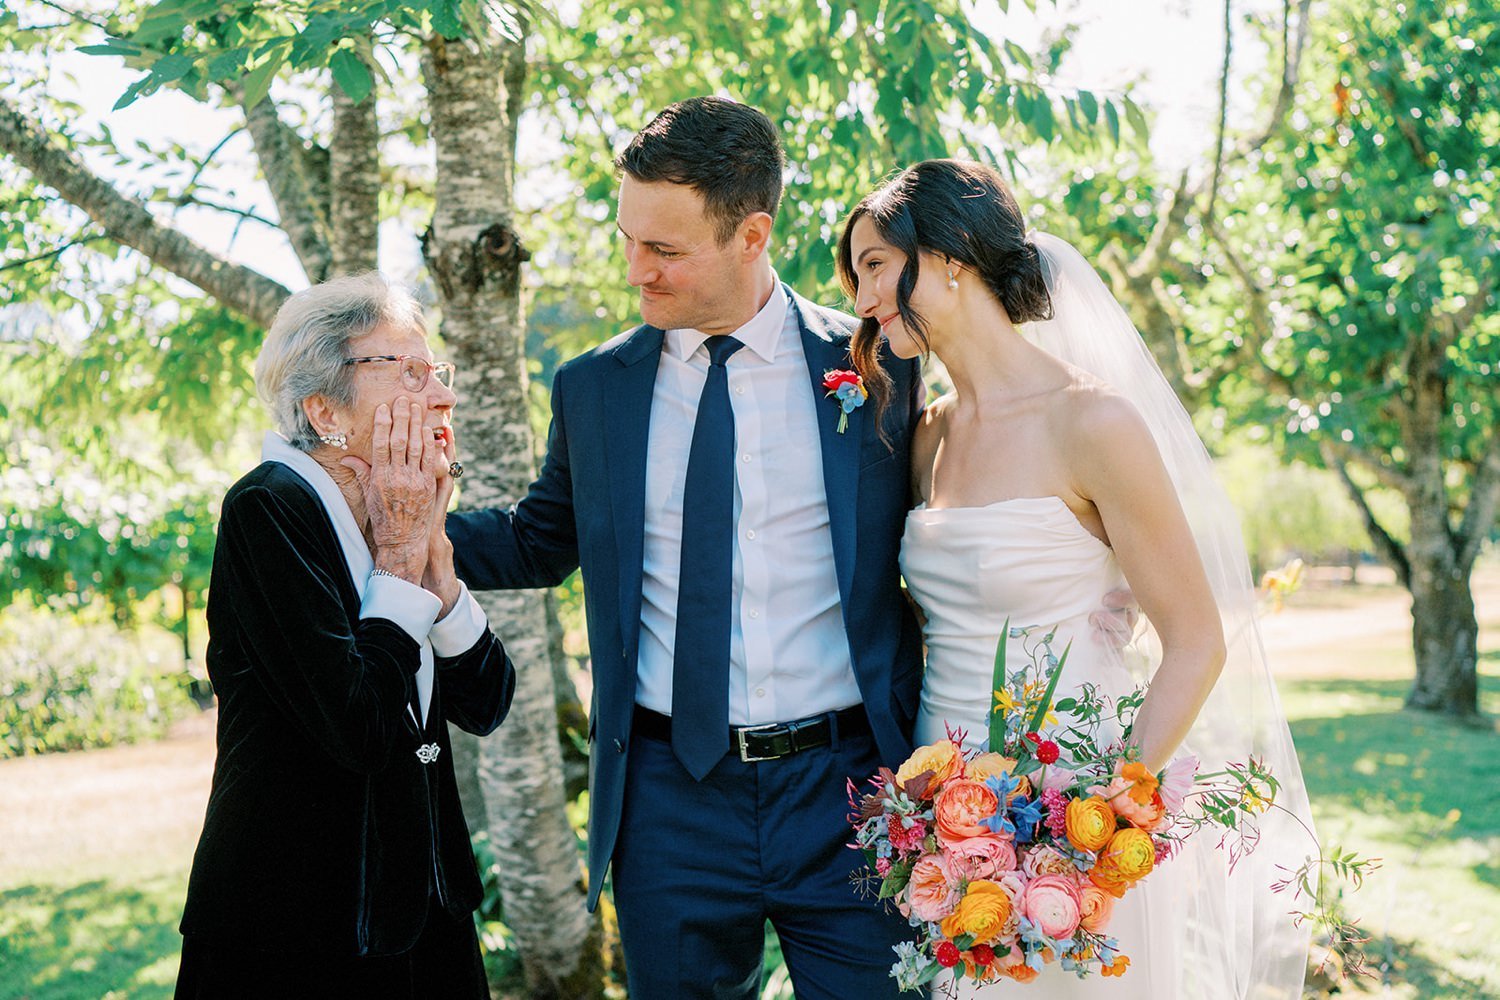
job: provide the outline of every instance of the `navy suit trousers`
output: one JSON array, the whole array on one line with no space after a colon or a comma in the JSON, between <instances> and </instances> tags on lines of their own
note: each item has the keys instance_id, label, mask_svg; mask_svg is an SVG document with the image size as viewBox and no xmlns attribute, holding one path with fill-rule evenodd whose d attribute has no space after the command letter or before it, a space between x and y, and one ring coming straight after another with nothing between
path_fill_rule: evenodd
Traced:
<instances>
[{"instance_id":1,"label":"navy suit trousers","mask_svg":"<svg viewBox=\"0 0 1500 1000\"><path fill-rule=\"evenodd\" d=\"M699 783L684 770L668 743L638 735L630 744L625 797L613 871L613 892L625 952L630 1000L747 999L758 996L766 921L775 926L798 1000L872 1000L896 996L895 980L888 976L896 941L913 937L905 919L856 893L849 877L864 861L850 846L846 778L860 785L881 765L873 738L862 734L778 760L745 763L732 751Z\"/></svg>"}]
</instances>

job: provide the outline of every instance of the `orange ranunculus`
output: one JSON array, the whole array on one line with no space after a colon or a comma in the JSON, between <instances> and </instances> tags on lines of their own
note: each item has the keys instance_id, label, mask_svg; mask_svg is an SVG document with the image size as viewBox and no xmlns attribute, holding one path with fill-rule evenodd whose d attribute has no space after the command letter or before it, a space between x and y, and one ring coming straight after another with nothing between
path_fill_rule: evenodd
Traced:
<instances>
[{"instance_id":1,"label":"orange ranunculus","mask_svg":"<svg viewBox=\"0 0 1500 1000\"><path fill-rule=\"evenodd\" d=\"M1088 874L1094 884L1117 898L1121 897L1128 888L1152 871L1155 861L1155 849L1149 834L1132 827L1118 831Z\"/></svg>"},{"instance_id":2,"label":"orange ranunculus","mask_svg":"<svg viewBox=\"0 0 1500 1000\"><path fill-rule=\"evenodd\" d=\"M992 790L982 783L967 779L956 779L947 783L934 800L934 812L938 839L944 845L991 833L990 829L981 822L995 815L999 805L998 798Z\"/></svg>"},{"instance_id":3,"label":"orange ranunculus","mask_svg":"<svg viewBox=\"0 0 1500 1000\"><path fill-rule=\"evenodd\" d=\"M896 780L902 785L925 772L933 772L933 777L928 785L929 795L942 783L961 772L962 756L960 748L950 740L943 739L916 749L897 771Z\"/></svg>"},{"instance_id":4,"label":"orange ranunculus","mask_svg":"<svg viewBox=\"0 0 1500 1000\"><path fill-rule=\"evenodd\" d=\"M941 922L941 932L950 939L966 934L971 935L976 944L991 943L1001 934L1011 915L1011 896L1000 886L988 880L976 880L969 883L968 888L955 911Z\"/></svg>"},{"instance_id":5,"label":"orange ranunculus","mask_svg":"<svg viewBox=\"0 0 1500 1000\"><path fill-rule=\"evenodd\" d=\"M1080 888L1081 906L1081 915L1080 926L1083 930L1093 933L1102 933L1111 917L1115 898L1094 884L1085 884Z\"/></svg>"},{"instance_id":6,"label":"orange ranunculus","mask_svg":"<svg viewBox=\"0 0 1500 1000\"><path fill-rule=\"evenodd\" d=\"M1101 966L1100 971L1104 977L1122 977L1125 973L1130 963L1129 957L1122 955L1118 955L1110 966Z\"/></svg>"},{"instance_id":7,"label":"orange ranunculus","mask_svg":"<svg viewBox=\"0 0 1500 1000\"><path fill-rule=\"evenodd\" d=\"M1067 838L1074 848L1082 851L1097 852L1109 843L1116 830L1116 814L1104 798L1096 795L1086 798L1069 800L1065 815L1065 830Z\"/></svg>"}]
</instances>

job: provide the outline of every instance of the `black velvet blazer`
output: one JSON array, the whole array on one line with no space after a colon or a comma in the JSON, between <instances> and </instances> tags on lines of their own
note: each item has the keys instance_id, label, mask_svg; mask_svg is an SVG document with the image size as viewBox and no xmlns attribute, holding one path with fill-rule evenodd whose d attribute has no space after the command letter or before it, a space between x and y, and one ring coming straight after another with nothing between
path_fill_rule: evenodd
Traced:
<instances>
[{"instance_id":1,"label":"black velvet blazer","mask_svg":"<svg viewBox=\"0 0 1500 1000\"><path fill-rule=\"evenodd\" d=\"M420 644L389 619L359 619L360 602L331 521L311 485L283 464L267 461L232 486L223 504L207 607L209 638L207 666L219 703L217 755L204 827L193 862L181 932L234 939L237 947L338 956L389 955L409 950L425 924L430 898L456 917L473 912L482 896L458 795L445 723L485 736L503 720L514 692L515 672L500 642L487 629L473 648L455 658L438 657L426 731L414 719ZM435 761L423 764L417 748L434 742L440 749Z\"/></svg>"}]
</instances>

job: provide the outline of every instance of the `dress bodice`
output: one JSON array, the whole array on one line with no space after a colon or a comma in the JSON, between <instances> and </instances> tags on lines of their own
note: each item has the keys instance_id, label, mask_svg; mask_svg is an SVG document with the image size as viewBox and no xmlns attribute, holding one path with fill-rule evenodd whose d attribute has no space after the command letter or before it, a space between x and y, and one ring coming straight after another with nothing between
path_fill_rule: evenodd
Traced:
<instances>
[{"instance_id":1,"label":"dress bodice","mask_svg":"<svg viewBox=\"0 0 1500 1000\"><path fill-rule=\"evenodd\" d=\"M900 560L908 588L926 616L927 667L916 737L918 744L942 738L947 724L966 729L971 747L983 739L996 643L1007 622L1013 628L1039 627L1039 633L1057 627L1052 649L1058 655L1072 642L1057 698L1088 680L1112 695L1126 692L1134 685L1116 652L1094 633L1089 617L1104 607L1104 595L1125 585L1112 549L1086 529L1059 497L1012 499L980 507L929 509L920 506L908 514ZM1023 641L1008 643L1008 670L1030 661Z\"/></svg>"}]
</instances>

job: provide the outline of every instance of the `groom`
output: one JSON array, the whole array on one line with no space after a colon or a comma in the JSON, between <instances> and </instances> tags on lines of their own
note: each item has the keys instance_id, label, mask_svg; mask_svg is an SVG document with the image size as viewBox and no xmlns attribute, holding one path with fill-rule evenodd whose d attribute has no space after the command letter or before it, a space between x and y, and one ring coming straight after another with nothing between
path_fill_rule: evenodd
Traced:
<instances>
[{"instance_id":1,"label":"groom","mask_svg":"<svg viewBox=\"0 0 1500 1000\"><path fill-rule=\"evenodd\" d=\"M898 551L908 499L908 441L923 395L915 362L890 363L894 385L881 436L871 404L847 414L822 386L825 371L852 368L848 348L853 319L806 301L777 280L768 257L784 162L775 128L763 113L726 99L698 98L673 104L643 129L619 157L618 225L643 324L559 368L552 391L553 417L541 475L514 509L457 513L447 521L460 576L474 589L550 586L582 567L595 686L590 719L589 906L595 907L610 866L632 1000L754 997L759 983L765 920L774 924L799 999L894 996L891 946L908 931L904 921L856 895L848 879L860 859L848 849L846 778L857 781L907 756L920 683L920 636L898 586Z\"/></svg>"}]
</instances>

